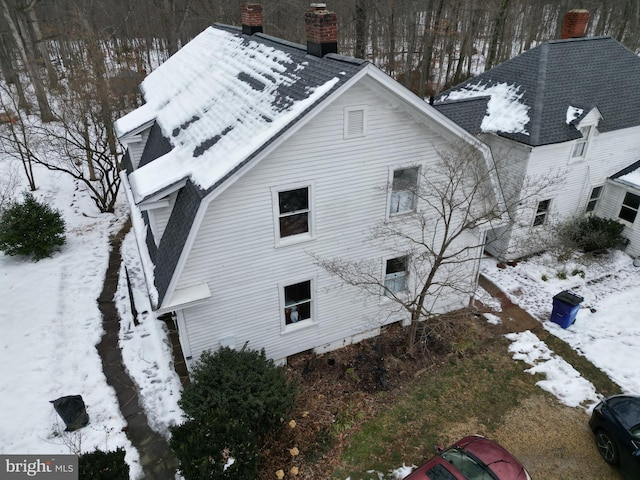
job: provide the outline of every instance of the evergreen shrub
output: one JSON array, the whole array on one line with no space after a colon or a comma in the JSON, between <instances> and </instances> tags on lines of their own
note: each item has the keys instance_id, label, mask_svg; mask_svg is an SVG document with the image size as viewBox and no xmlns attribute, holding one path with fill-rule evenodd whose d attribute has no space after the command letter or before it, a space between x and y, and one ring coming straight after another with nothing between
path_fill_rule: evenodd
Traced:
<instances>
[{"instance_id":1,"label":"evergreen shrub","mask_svg":"<svg viewBox=\"0 0 640 480\"><path fill-rule=\"evenodd\" d=\"M79 479L110 480L129 480L129 467L125 460L125 450L119 447L116 451L106 452L99 450L79 456Z\"/></svg>"},{"instance_id":2,"label":"evergreen shrub","mask_svg":"<svg viewBox=\"0 0 640 480\"><path fill-rule=\"evenodd\" d=\"M186 414L192 419L201 420L219 412L237 419L260 436L268 432L293 404L296 394L295 386L289 384L282 368L276 366L273 361L266 358L264 350L257 351L244 348L238 351L223 346L214 353L208 352L203 353L193 369L191 383L184 391L179 403Z\"/></svg>"},{"instance_id":3,"label":"evergreen shrub","mask_svg":"<svg viewBox=\"0 0 640 480\"><path fill-rule=\"evenodd\" d=\"M179 426L171 428L170 446L179 461L179 469L182 476L187 480L208 479L227 479L232 480L257 478L259 452L257 440L253 432L239 421L222 414L213 414L200 421L190 420Z\"/></svg>"},{"instance_id":4,"label":"evergreen shrub","mask_svg":"<svg viewBox=\"0 0 640 480\"><path fill-rule=\"evenodd\" d=\"M586 252L591 252L617 247L623 240L622 233L624 229L623 225L615 220L590 215L588 216L576 218L564 223L560 230L561 238L566 242L572 243Z\"/></svg>"},{"instance_id":5,"label":"evergreen shrub","mask_svg":"<svg viewBox=\"0 0 640 480\"><path fill-rule=\"evenodd\" d=\"M65 223L60 212L43 203L38 202L31 193L25 192L23 202L14 202L0 213L0 249L7 255L17 255L32 256L36 261L51 256L55 250L65 244Z\"/></svg>"},{"instance_id":6,"label":"evergreen shrub","mask_svg":"<svg viewBox=\"0 0 640 480\"><path fill-rule=\"evenodd\" d=\"M264 350L257 351L244 348L238 351L223 346L214 353L204 352L194 366L191 377L192 381L184 390L179 403L188 419L185 423L172 428L171 447L178 458L180 471L187 480L203 478L255 478L258 467L258 454L261 439L277 425L294 403L296 395L296 387L286 377L284 370L266 357ZM235 463L228 463L230 457Z\"/></svg>"}]
</instances>

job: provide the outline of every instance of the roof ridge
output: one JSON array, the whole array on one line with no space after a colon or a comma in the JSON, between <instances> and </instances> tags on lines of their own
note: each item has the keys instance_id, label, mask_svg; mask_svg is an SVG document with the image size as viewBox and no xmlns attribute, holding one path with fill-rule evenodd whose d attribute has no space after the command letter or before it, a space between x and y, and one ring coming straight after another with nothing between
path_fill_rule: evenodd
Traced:
<instances>
[{"instance_id":1,"label":"roof ridge","mask_svg":"<svg viewBox=\"0 0 640 480\"><path fill-rule=\"evenodd\" d=\"M216 22L212 26L216 28L222 29L236 33L241 34L246 37L255 37L290 48L297 49L303 53L307 53L307 47L302 44L290 41L261 32L250 35L243 34L241 28L236 26ZM322 58L329 58L336 61L346 62L358 65L362 65L364 63L371 63L367 60L336 53L329 53Z\"/></svg>"},{"instance_id":2,"label":"roof ridge","mask_svg":"<svg viewBox=\"0 0 640 480\"><path fill-rule=\"evenodd\" d=\"M604 35L602 36L590 36L574 38L560 39L556 39L548 40L545 44L567 43L571 42L590 41L604 40L609 39L613 39L613 37L609 35Z\"/></svg>"}]
</instances>

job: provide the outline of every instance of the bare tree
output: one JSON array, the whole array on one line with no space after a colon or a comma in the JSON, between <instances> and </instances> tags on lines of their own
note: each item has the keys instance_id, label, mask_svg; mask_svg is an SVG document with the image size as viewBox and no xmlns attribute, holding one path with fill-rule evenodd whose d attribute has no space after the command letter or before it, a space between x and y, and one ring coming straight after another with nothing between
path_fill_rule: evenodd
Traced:
<instances>
[{"instance_id":1,"label":"bare tree","mask_svg":"<svg viewBox=\"0 0 640 480\"><path fill-rule=\"evenodd\" d=\"M102 122L103 114L100 101L95 100L101 93L92 88L83 89L76 86L75 90L70 90L65 94L58 97L55 122L42 122L36 118L18 113L13 121L0 128L0 142L4 154L21 160L32 190L36 189L32 165L39 164L50 170L65 173L81 183L86 188L100 212L113 212L120 185L119 168L116 156L112 154L108 130L112 125L107 126Z\"/></svg>"},{"instance_id":2,"label":"bare tree","mask_svg":"<svg viewBox=\"0 0 640 480\"><path fill-rule=\"evenodd\" d=\"M35 140L28 134L23 117L22 111L8 85L0 84L0 105L6 114L6 119L0 127L0 151L7 157L20 160L26 180L31 191L35 191L37 187L33 170L34 159L31 153L35 147L30 143Z\"/></svg>"},{"instance_id":3,"label":"bare tree","mask_svg":"<svg viewBox=\"0 0 640 480\"><path fill-rule=\"evenodd\" d=\"M478 260L483 252L486 231L511 221L520 215L520 205L529 205L528 199L533 198L562 181L560 172L527 182L516 197L504 198L499 192L505 190L499 184L500 163L493 160L489 163L480 151L467 145L459 145L449 151L439 151L439 160L435 168L423 169L418 186L409 192L416 206L415 211L398 218L381 221L372 229L368 241L386 250L392 245L393 264L387 264L387 272L400 273L381 278L379 259L354 260L339 258L323 258L313 255L316 263L345 284L354 286L369 295L388 298L396 308L395 313L402 312L410 319L407 347L410 352L421 337L420 332L427 332L438 325L432 321L437 313L448 306L447 301L456 295L470 297L476 286Z\"/></svg>"},{"instance_id":4,"label":"bare tree","mask_svg":"<svg viewBox=\"0 0 640 480\"><path fill-rule=\"evenodd\" d=\"M45 88L39 73L35 55L31 43L20 34L19 23L19 17L20 13L17 5L13 5L13 15L6 0L0 0L0 8L2 15L8 26L14 45L19 53L20 58L27 71L34 89L40 112L41 119L46 122L54 120Z\"/></svg>"}]
</instances>

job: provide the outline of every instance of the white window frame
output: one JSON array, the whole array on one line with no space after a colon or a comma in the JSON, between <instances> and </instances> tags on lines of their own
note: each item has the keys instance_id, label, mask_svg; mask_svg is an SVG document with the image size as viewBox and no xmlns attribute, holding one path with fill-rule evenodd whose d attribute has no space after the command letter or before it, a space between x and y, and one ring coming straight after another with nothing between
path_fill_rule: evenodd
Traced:
<instances>
[{"instance_id":1,"label":"white window frame","mask_svg":"<svg viewBox=\"0 0 640 480\"><path fill-rule=\"evenodd\" d=\"M409 283L409 257L405 255L397 257L391 257L383 260L384 296L391 298L392 294L396 296L404 294L408 292L409 288L408 281ZM404 259L404 264L405 270L401 272L388 273L389 261ZM399 278L404 278L404 289L395 291L387 287L389 281L395 282Z\"/></svg>"},{"instance_id":2,"label":"white window frame","mask_svg":"<svg viewBox=\"0 0 640 480\"><path fill-rule=\"evenodd\" d=\"M536 205L536 211L535 211L532 223L532 227L539 227L543 226L547 223L547 219L549 214L551 210L552 203L552 199L548 198L547 199L539 200ZM540 212L539 210L540 204L545 203L543 202L548 202L547 207L544 211ZM539 217L542 217L542 223L536 223Z\"/></svg>"},{"instance_id":3,"label":"white window frame","mask_svg":"<svg viewBox=\"0 0 640 480\"><path fill-rule=\"evenodd\" d=\"M639 208L635 208L625 203L625 199L626 201L628 195L632 195L640 198L640 195L636 193L628 191L625 191L625 194L621 202L619 211L618 215L618 219L625 224L632 226L638 218L638 215L640 211L640 206ZM635 213L634 218L632 223L630 221L621 217L620 215L625 208Z\"/></svg>"},{"instance_id":4,"label":"white window frame","mask_svg":"<svg viewBox=\"0 0 640 480\"><path fill-rule=\"evenodd\" d=\"M417 207L418 199L417 194L413 192L413 205L411 209L396 212L392 212L392 208L395 202L393 184L395 172L402 170L417 169L417 176L415 188L419 189L421 173L421 166L413 164L410 165L391 167L389 169L388 186L389 184L387 203L387 217L395 217L415 212ZM397 192L408 192L408 190L400 190Z\"/></svg>"},{"instance_id":5,"label":"white window frame","mask_svg":"<svg viewBox=\"0 0 640 480\"><path fill-rule=\"evenodd\" d=\"M598 185L593 187L592 187L587 203L585 207L585 213L590 213L596 211L601 198L602 198L604 190L604 185ZM594 192L599 189L597 194L594 198ZM592 203L594 207L590 208L590 206Z\"/></svg>"},{"instance_id":6,"label":"white window frame","mask_svg":"<svg viewBox=\"0 0 640 480\"><path fill-rule=\"evenodd\" d=\"M343 138L346 139L361 138L367 136L367 128L368 124L367 119L367 105L357 105L359 106L344 107L343 130ZM355 112L362 112L362 117L361 128L356 132L352 130L351 126L352 114Z\"/></svg>"},{"instance_id":7,"label":"white window frame","mask_svg":"<svg viewBox=\"0 0 640 480\"><path fill-rule=\"evenodd\" d=\"M271 188L272 196L272 202L274 225L275 246L278 247L309 241L315 238L315 214L314 191L314 186L313 182L300 182L302 183L289 184ZM290 214L299 213L307 213L308 231L303 233L282 237L280 235L280 221L281 215L279 205L279 193L299 189L308 188L308 209L297 212L290 212Z\"/></svg>"},{"instance_id":8,"label":"white window frame","mask_svg":"<svg viewBox=\"0 0 640 480\"><path fill-rule=\"evenodd\" d=\"M595 125L591 124L587 124L589 125L584 125L579 128L582 138L576 139L571 151L571 157L570 162L574 162L582 160L586 157L590 142L593 136Z\"/></svg>"},{"instance_id":9,"label":"white window frame","mask_svg":"<svg viewBox=\"0 0 640 480\"><path fill-rule=\"evenodd\" d=\"M317 294L315 286L317 280L313 277L299 277L278 284L279 296L279 304L281 329L281 333L288 333L313 326L317 324L316 317L316 312ZM290 306L286 304L285 293L285 287L296 285L305 282L310 282L310 318L287 324L286 321L286 314L285 310Z\"/></svg>"}]
</instances>

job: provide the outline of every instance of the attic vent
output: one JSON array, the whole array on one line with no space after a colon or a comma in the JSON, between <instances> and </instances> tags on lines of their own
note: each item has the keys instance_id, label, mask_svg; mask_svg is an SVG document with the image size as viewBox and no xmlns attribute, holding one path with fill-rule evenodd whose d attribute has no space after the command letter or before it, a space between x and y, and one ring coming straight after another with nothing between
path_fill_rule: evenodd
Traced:
<instances>
[{"instance_id":1,"label":"attic vent","mask_svg":"<svg viewBox=\"0 0 640 480\"><path fill-rule=\"evenodd\" d=\"M355 107L345 108L344 121L345 121L344 130L344 139L362 137L366 135L366 108L361 106L359 107Z\"/></svg>"}]
</instances>

